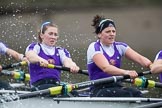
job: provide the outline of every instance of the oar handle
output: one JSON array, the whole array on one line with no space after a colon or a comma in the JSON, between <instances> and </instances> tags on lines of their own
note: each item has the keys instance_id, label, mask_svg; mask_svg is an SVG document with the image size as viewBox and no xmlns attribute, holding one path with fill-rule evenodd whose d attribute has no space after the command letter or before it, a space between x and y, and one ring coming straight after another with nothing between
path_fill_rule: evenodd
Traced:
<instances>
[{"instance_id":1,"label":"oar handle","mask_svg":"<svg viewBox=\"0 0 162 108\"><path fill-rule=\"evenodd\" d=\"M26 61L22 61L22 62L15 63L7 65L2 65L2 70L5 69L13 68L19 66L27 65L27 62Z\"/></svg>"},{"instance_id":2,"label":"oar handle","mask_svg":"<svg viewBox=\"0 0 162 108\"><path fill-rule=\"evenodd\" d=\"M70 73L70 68L61 66L54 65L52 64L48 64L47 68L51 68L65 71L69 71ZM88 71L86 70L79 70L78 73L86 75L88 75Z\"/></svg>"},{"instance_id":3,"label":"oar handle","mask_svg":"<svg viewBox=\"0 0 162 108\"><path fill-rule=\"evenodd\" d=\"M130 76L129 75L126 75L122 76L114 76L107 78L100 79L96 80L94 80L87 82L83 83L85 82L76 84L75 85L76 88L74 89L78 89L87 87L95 85L99 85L105 83L112 83L126 79L130 79ZM137 76L143 76L144 75L151 74L151 71L145 71L137 74L139 75Z\"/></svg>"}]
</instances>

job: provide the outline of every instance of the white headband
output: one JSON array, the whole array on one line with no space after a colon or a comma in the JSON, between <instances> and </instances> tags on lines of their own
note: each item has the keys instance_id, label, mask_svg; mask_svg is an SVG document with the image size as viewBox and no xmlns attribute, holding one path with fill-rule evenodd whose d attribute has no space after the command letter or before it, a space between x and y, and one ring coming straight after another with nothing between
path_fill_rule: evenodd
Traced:
<instances>
[{"instance_id":1,"label":"white headband","mask_svg":"<svg viewBox=\"0 0 162 108\"><path fill-rule=\"evenodd\" d=\"M46 22L42 24L41 27L40 33L42 33L44 25L51 23L52 22Z\"/></svg>"}]
</instances>

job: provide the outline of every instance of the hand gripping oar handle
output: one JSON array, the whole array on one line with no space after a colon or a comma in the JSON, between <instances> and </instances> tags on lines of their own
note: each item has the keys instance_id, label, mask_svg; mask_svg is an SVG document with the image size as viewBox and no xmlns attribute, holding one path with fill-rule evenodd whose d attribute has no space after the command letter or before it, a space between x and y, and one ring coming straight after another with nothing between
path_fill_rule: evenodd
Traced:
<instances>
[{"instance_id":1,"label":"hand gripping oar handle","mask_svg":"<svg viewBox=\"0 0 162 108\"><path fill-rule=\"evenodd\" d=\"M13 68L19 66L27 65L27 62L26 61L22 61L22 62L15 63L7 65L2 65L2 70L5 69Z\"/></svg>"},{"instance_id":2,"label":"hand gripping oar handle","mask_svg":"<svg viewBox=\"0 0 162 108\"><path fill-rule=\"evenodd\" d=\"M60 70L66 71L70 71L70 68L61 66L54 65L52 64L48 64L47 68L59 69ZM88 71L86 70L79 70L78 73L86 75L88 75Z\"/></svg>"},{"instance_id":3,"label":"hand gripping oar handle","mask_svg":"<svg viewBox=\"0 0 162 108\"><path fill-rule=\"evenodd\" d=\"M52 64L48 64L47 68L51 68L55 69L53 68L66 71L70 71L70 68L61 66L54 65ZM150 69L149 71L145 71L137 74L139 75L137 76L141 76L151 74L151 73ZM88 75L88 70L79 70L78 73L83 74L88 76L89 74Z\"/></svg>"}]
</instances>

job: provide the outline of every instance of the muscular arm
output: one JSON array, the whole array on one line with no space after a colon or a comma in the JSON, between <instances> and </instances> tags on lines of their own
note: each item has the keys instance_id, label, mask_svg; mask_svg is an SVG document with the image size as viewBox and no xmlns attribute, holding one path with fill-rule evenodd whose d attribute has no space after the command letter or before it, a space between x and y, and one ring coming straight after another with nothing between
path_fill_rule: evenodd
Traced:
<instances>
[{"instance_id":1,"label":"muscular arm","mask_svg":"<svg viewBox=\"0 0 162 108\"><path fill-rule=\"evenodd\" d=\"M73 59L69 58L66 58L63 63L63 64L65 67L76 66L76 63L71 60Z\"/></svg>"},{"instance_id":2,"label":"muscular arm","mask_svg":"<svg viewBox=\"0 0 162 108\"><path fill-rule=\"evenodd\" d=\"M23 54L20 54L14 50L13 50L9 48L6 50L6 54L13 57L14 59L18 61L22 59L23 58Z\"/></svg>"},{"instance_id":3,"label":"muscular arm","mask_svg":"<svg viewBox=\"0 0 162 108\"><path fill-rule=\"evenodd\" d=\"M68 58L65 58L64 62L63 60L63 65L66 67L70 68L70 72L74 73L78 72L80 68L76 65L76 63L71 60L73 59L66 57Z\"/></svg>"},{"instance_id":4,"label":"muscular arm","mask_svg":"<svg viewBox=\"0 0 162 108\"><path fill-rule=\"evenodd\" d=\"M151 72L154 73L158 73L162 72L162 59L157 59L159 60L155 60L153 64L151 66Z\"/></svg>"},{"instance_id":5,"label":"muscular arm","mask_svg":"<svg viewBox=\"0 0 162 108\"><path fill-rule=\"evenodd\" d=\"M39 63L37 62L41 63L48 64L48 61L44 59L39 56L38 56L36 52L32 50L31 50L27 52L26 51L26 56L29 62L32 63Z\"/></svg>"},{"instance_id":6,"label":"muscular arm","mask_svg":"<svg viewBox=\"0 0 162 108\"><path fill-rule=\"evenodd\" d=\"M98 67L105 72L112 75L124 75L128 74L128 71L123 69L121 69L109 64L109 63L103 54L99 53L97 55L96 53L93 57L93 60Z\"/></svg>"},{"instance_id":7,"label":"muscular arm","mask_svg":"<svg viewBox=\"0 0 162 108\"><path fill-rule=\"evenodd\" d=\"M149 67L152 63L149 59L141 55L132 49L130 48L128 48L125 54L126 57L131 60L141 65L141 66L149 68Z\"/></svg>"}]
</instances>

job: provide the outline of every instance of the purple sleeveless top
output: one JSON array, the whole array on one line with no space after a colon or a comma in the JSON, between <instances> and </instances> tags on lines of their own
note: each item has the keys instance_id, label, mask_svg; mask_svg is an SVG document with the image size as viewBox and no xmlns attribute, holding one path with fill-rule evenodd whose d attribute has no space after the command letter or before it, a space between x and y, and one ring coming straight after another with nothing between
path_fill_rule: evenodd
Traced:
<instances>
[{"instance_id":1,"label":"purple sleeveless top","mask_svg":"<svg viewBox=\"0 0 162 108\"><path fill-rule=\"evenodd\" d=\"M121 65L121 56L119 52L116 47L116 45L119 43L115 42L113 43L114 47L114 55L111 57L105 52L101 45L99 41L95 43L94 48L95 46L95 51L100 51L100 47L101 47L103 51L103 55L106 57L110 64L112 60L114 62L114 66L118 67L119 69ZM90 80L94 80L102 78L104 78L112 76L113 75L108 74L104 72L98 67L97 66L95 63L90 63L92 64L88 64L88 69Z\"/></svg>"},{"instance_id":2,"label":"purple sleeveless top","mask_svg":"<svg viewBox=\"0 0 162 108\"><path fill-rule=\"evenodd\" d=\"M160 51L159 52L157 56L157 59L162 59L162 50ZM162 82L162 73L160 73L160 82Z\"/></svg>"},{"instance_id":3,"label":"purple sleeveless top","mask_svg":"<svg viewBox=\"0 0 162 108\"><path fill-rule=\"evenodd\" d=\"M61 74L60 70L53 69L41 67L39 64L40 63L34 64L30 63L29 66L30 78L31 78L30 82L31 81L30 83L32 84L37 81L45 78L52 78L56 80L56 81L60 81L60 74ZM46 55L43 51L40 44L38 44L40 47L40 53L38 55L43 58L47 60L52 59L54 60L54 65L62 65L60 58L60 56L58 52L58 49L60 48L55 48L55 54L53 55ZM37 44L35 43L34 43L30 45L29 50L32 49L33 49L33 47Z\"/></svg>"}]
</instances>

